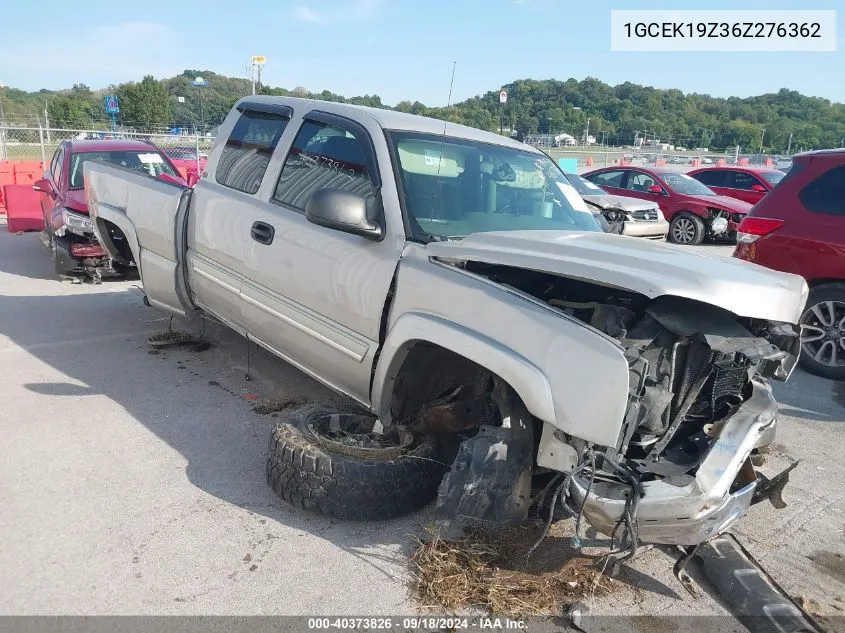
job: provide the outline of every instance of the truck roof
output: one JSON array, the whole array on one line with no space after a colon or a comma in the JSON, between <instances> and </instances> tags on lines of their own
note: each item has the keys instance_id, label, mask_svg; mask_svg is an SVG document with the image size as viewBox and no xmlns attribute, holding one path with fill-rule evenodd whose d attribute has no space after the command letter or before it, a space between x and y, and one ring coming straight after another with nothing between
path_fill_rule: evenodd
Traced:
<instances>
[{"instance_id":1,"label":"truck roof","mask_svg":"<svg viewBox=\"0 0 845 633\"><path fill-rule=\"evenodd\" d=\"M441 135L445 132L447 136L512 147L541 154L536 148L495 133L437 119L387 109L301 98L259 95L246 97L238 101L238 105L244 102L262 103L289 106L298 110L316 109L355 120L365 116L372 118L384 129Z\"/></svg>"}]
</instances>

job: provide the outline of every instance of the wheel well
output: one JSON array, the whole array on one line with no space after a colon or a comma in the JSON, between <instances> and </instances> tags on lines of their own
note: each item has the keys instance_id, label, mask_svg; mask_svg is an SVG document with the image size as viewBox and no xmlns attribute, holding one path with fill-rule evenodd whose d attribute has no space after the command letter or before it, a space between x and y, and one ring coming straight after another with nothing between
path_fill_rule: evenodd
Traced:
<instances>
[{"instance_id":1,"label":"wheel well","mask_svg":"<svg viewBox=\"0 0 845 633\"><path fill-rule=\"evenodd\" d=\"M452 396L463 401L481 396L492 391L494 374L476 363L446 348L424 341L416 341L409 344L405 351L405 357L395 376L390 397L391 420L398 423L412 423L418 420L424 409L434 403L447 400Z\"/></svg>"},{"instance_id":2,"label":"wheel well","mask_svg":"<svg viewBox=\"0 0 845 633\"><path fill-rule=\"evenodd\" d=\"M111 242L117 252L128 262L134 262L134 257L124 232L115 224L107 220L100 219L101 226L105 228L105 235Z\"/></svg>"},{"instance_id":3,"label":"wheel well","mask_svg":"<svg viewBox=\"0 0 845 633\"><path fill-rule=\"evenodd\" d=\"M808 286L811 288L817 288L821 286L825 286L834 284L838 285L845 286L845 280L841 279L831 278L824 278L820 279L815 279L808 281Z\"/></svg>"}]
</instances>

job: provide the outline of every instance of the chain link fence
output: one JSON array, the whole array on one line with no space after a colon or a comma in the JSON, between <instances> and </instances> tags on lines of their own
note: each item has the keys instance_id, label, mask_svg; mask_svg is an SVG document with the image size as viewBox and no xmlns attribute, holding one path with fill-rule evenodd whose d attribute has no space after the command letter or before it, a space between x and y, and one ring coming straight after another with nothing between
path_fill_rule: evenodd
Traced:
<instances>
[{"instance_id":1,"label":"chain link fence","mask_svg":"<svg viewBox=\"0 0 845 633\"><path fill-rule=\"evenodd\" d=\"M209 135L164 133L160 130L152 131L133 129L119 129L115 131L91 129L87 130L49 128L6 124L0 126L0 161L34 161L41 162L42 166L48 164L60 144L66 140L141 140L153 144L169 157L180 170L195 171L201 172L215 137Z\"/></svg>"}]
</instances>

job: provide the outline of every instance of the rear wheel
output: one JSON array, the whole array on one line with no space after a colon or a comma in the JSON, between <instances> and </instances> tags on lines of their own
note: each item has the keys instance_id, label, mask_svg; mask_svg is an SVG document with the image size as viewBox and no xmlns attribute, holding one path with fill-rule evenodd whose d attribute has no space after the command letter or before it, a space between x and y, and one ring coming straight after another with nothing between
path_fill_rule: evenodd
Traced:
<instances>
[{"instance_id":1,"label":"rear wheel","mask_svg":"<svg viewBox=\"0 0 845 633\"><path fill-rule=\"evenodd\" d=\"M802 344L801 365L809 372L826 378L840 380L845 378L845 284L837 283L813 288L809 294L805 311L801 318L802 334Z\"/></svg>"},{"instance_id":2,"label":"rear wheel","mask_svg":"<svg viewBox=\"0 0 845 633\"><path fill-rule=\"evenodd\" d=\"M689 245L695 245L699 244L703 241L705 234L705 229L704 222L698 217L692 214L686 212L675 215L670 223L668 238L675 243Z\"/></svg>"}]
</instances>

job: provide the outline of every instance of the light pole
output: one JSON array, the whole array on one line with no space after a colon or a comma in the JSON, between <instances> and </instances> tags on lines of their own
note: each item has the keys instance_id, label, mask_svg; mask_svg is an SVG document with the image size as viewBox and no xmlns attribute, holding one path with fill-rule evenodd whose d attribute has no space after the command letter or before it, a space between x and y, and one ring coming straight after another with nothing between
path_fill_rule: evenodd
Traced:
<instances>
[{"instance_id":1,"label":"light pole","mask_svg":"<svg viewBox=\"0 0 845 633\"><path fill-rule=\"evenodd\" d=\"M589 135L590 119L588 116L587 120L585 134L584 142L585 146L589 144Z\"/></svg>"},{"instance_id":2,"label":"light pole","mask_svg":"<svg viewBox=\"0 0 845 633\"><path fill-rule=\"evenodd\" d=\"M192 85L198 88L199 94L200 109L201 119L201 129L205 130L204 129L204 118L203 101L202 88L207 86L207 82L202 76L198 76L193 80Z\"/></svg>"},{"instance_id":3,"label":"light pole","mask_svg":"<svg viewBox=\"0 0 845 633\"><path fill-rule=\"evenodd\" d=\"M788 155L790 155L791 145L793 137L793 133L790 133L789 138L788 145L786 153Z\"/></svg>"},{"instance_id":4,"label":"light pole","mask_svg":"<svg viewBox=\"0 0 845 633\"><path fill-rule=\"evenodd\" d=\"M765 128L761 128L761 134L760 149L760 153L761 159L762 161L763 147L763 141L765 132Z\"/></svg>"}]
</instances>

